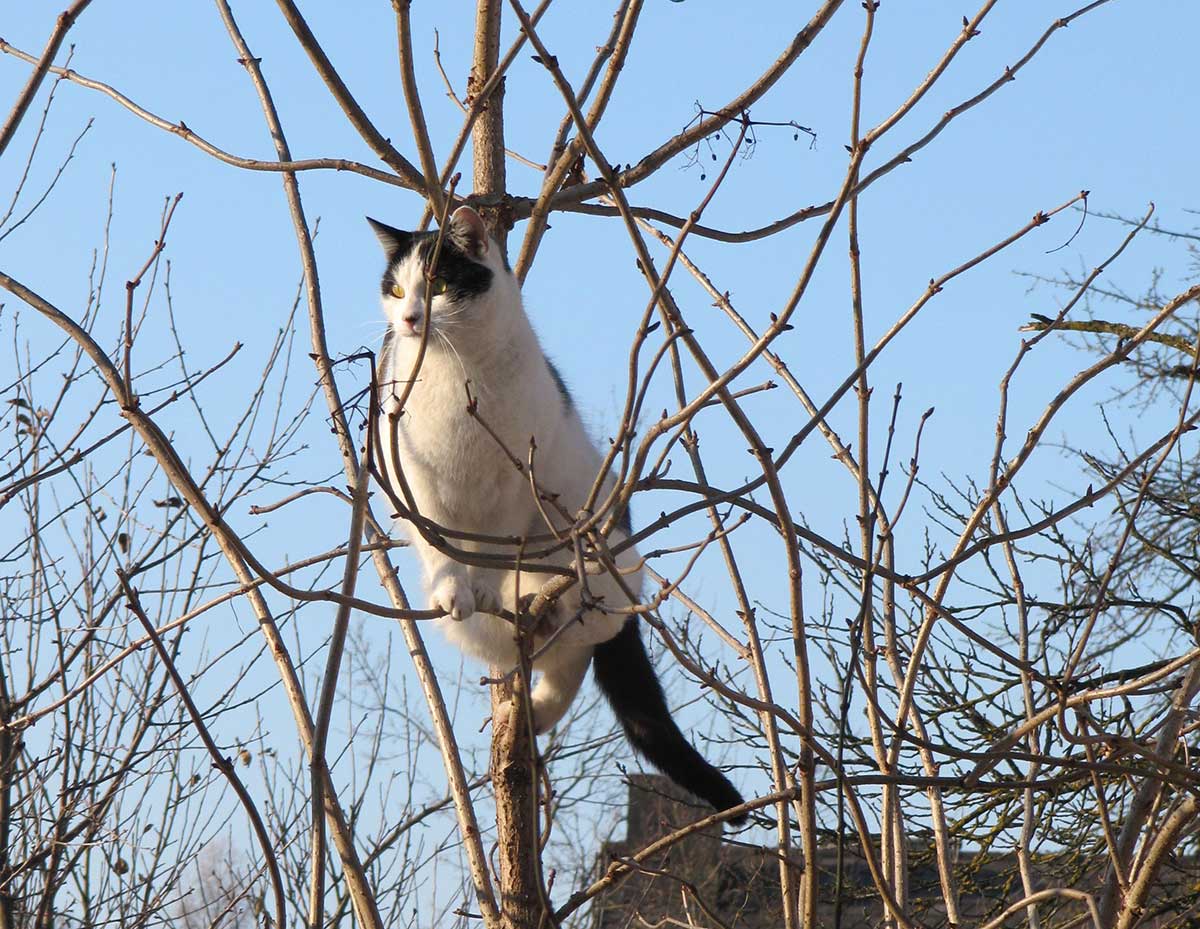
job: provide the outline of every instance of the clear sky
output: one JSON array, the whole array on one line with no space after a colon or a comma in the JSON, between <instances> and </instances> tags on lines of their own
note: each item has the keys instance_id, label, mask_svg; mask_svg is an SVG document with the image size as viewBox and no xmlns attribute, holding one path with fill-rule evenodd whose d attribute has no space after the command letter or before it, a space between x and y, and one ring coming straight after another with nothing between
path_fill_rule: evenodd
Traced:
<instances>
[{"instance_id":1,"label":"clear sky","mask_svg":"<svg viewBox=\"0 0 1200 929\"><path fill-rule=\"evenodd\" d=\"M1191 229L1197 196L1196 38L1200 8L1193 0L1115 0L1054 35L1018 79L952 125L933 144L871 188L860 201L868 341L883 333L934 278L1086 188L1091 211L1139 216L1153 200L1164 227ZM175 313L192 364L212 363L239 340L248 348L203 394L217 418L238 405L296 299L300 268L280 179L224 165L93 91L64 83L58 88L29 190L43 189L88 119L95 119L45 206L0 244L0 267L72 314L82 306L92 251L101 244L111 166L116 166L109 288L99 327L114 344L123 314L123 281L141 266L155 237L165 196L184 193L168 239ZM906 462L920 412L937 407L923 439L922 475L935 484L984 477L994 442L996 386L1019 346L1018 328L1032 311L1053 315L1065 295L1020 277L1089 269L1113 251L1125 229L1100 218L1067 213L945 289L874 367L876 450L882 443L894 383L904 381L895 463ZM211 5L95 0L71 34L72 67L237 155L274 158L253 90ZM613 162L635 162L706 109L724 104L778 55L815 3L649 0L632 54L597 140ZM627 345L647 296L619 219L556 215L525 290L529 314L599 439L613 427L622 398ZM796 67L753 109L752 117L810 126L816 138L763 126L751 158L738 161L703 219L726 230L750 229L832 196L845 168L851 73L863 26L861 5L848 2ZM336 356L379 344L382 331L376 293L381 256L363 215L402 227L415 223L423 205L415 194L349 174L310 171L300 178L308 217L321 219L317 247L331 349ZM234 12L271 85L295 157L337 156L378 163L346 124L272 3L242 1ZM302 3L325 49L376 124L416 163L399 83L390 3ZM866 160L868 171L931 127L946 109L974 95L1025 53L1052 21L1076 8L1070 0L1002 0L938 85ZM896 109L939 58L972 10L937 0L884 0L866 66L863 121L871 126ZM853 368L844 223L778 351L811 394L820 399ZM741 246L694 240L688 250L760 330L792 289L819 222L810 220L771 240ZM431 55L436 29L446 72L461 93L469 58L473 4L457 2L413 4L418 76L439 162L459 129L459 111L447 98ZM799 514L829 537L855 536L856 486L815 439L788 469L789 492ZM509 147L543 162L564 108L544 70L523 52L510 74L505 104ZM347 516L339 507L316 503L301 511L257 519L240 507L231 515L269 565L336 544ZM576 85L610 26L610 5L559 0L539 30ZM1089 358L1063 341L1047 340L1026 365L1012 395L1010 434L1018 443L1044 404ZM701 174L729 145L718 139L629 192L631 201L686 216L708 188ZM1136 292L1160 266L1168 289L1189 272L1183 254L1146 235L1105 279ZM676 286L687 318L719 360L736 358L744 345L699 289L679 275ZM747 529L742 544L754 599L784 609L778 547L762 529ZM1123 382L1119 376L1073 401L1051 438L1111 450L1097 406ZM1076 461L1048 447L1032 463L1027 495L1064 499L1092 481ZM61 4L9 3L0 30L13 45L38 55ZM742 441L727 425L698 421L717 483L730 484L753 471ZM801 422L795 403L781 390L746 401L771 443L782 444ZM319 401L295 477L341 474ZM22 170L46 90L0 164L4 199ZM1109 405L1117 431L1145 436L1164 428L1170 409L1123 413ZM139 350L147 365L171 353L159 303ZM720 578L700 572L690 592L719 613L734 605ZM312 383L303 325L287 401L295 408ZM0 99L11 100L29 75L29 65L0 54ZM916 569L924 529L947 541L914 505L904 569ZM536 194L539 172L509 161L510 191ZM832 418L847 438L853 435L853 397ZM185 439L194 425L180 406L165 421ZM634 524L657 514L660 504L637 500ZM748 387L771 375L759 364L738 383ZM25 312L27 337L48 338ZM343 396L363 375L344 371ZM818 611L822 593L810 582L811 610ZM439 649L438 660L457 670L457 658ZM657 390L670 406L669 378Z\"/></svg>"}]
</instances>

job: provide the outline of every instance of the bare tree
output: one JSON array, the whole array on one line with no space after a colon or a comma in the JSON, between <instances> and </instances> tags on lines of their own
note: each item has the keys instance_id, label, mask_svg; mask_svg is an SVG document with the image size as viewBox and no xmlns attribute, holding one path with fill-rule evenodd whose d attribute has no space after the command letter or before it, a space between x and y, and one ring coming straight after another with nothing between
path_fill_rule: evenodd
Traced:
<instances>
[{"instance_id":1,"label":"bare tree","mask_svg":"<svg viewBox=\"0 0 1200 929\"><path fill-rule=\"evenodd\" d=\"M931 411L914 415L882 369L943 294L1028 240L1060 245L1088 191L1026 205L1006 228L983 225L955 256L931 255L927 287L873 301L864 288L866 202L969 113L1006 93L1071 25L1107 14L1108 0L1042 13L1034 38L978 86L952 73L998 4L985 1L890 112L872 125L862 99L876 81L878 1L813 0L754 78L621 165L605 140L635 41L662 48L671 38L645 29L642 0L619 0L592 57L560 54L547 24L567 7L478 0L474 14L439 13L472 43L465 75L444 66L437 38L415 34L410 2L392 0L404 131L362 103L295 0L276 0L291 37L249 35L227 0L213 11L261 115L271 157L242 156L72 63L68 35L83 18L118 14L79 0L55 19L40 53L0 41L0 51L28 70L0 129L0 163L13 171L0 242L49 209L90 122L63 152L45 154L44 130L60 93L83 92L134 117L129 145L165 132L234 174L279 175L299 257L300 282L272 307L272 338L195 361L196 322L175 309L188 295L172 282L205 260L166 246L182 200L167 196L135 262L114 268L120 200L111 182L91 267L68 268L74 292L0 261L5 341L0 616L0 929L75 924L458 926L516 929L587 925L624 881L672 888L623 912L652 925L750 925L744 884L738 905L665 854L747 812L754 824L708 858L711 867L770 837L756 886L773 926L849 925L861 900L884 926L1134 926L1196 919L1196 891L1180 876L1197 861L1196 712L1200 666L1191 589L1196 570L1194 504L1198 286L1160 284L1136 299L1098 283L1151 218L1117 229L1014 342L994 399L972 413L995 424L995 444L954 472L920 453ZM424 229L463 203L478 208L524 284L546 246L552 219L620 228L644 290L619 306L623 365L593 498L537 558L567 550L575 562L508 618L525 653L518 667L489 669L492 722L482 743L475 672L432 662L422 626L441 614L411 602L392 516L425 520L387 473L375 353L332 350L317 246L300 179L329 174L413 193ZM572 721L538 746L529 716L528 624L589 573L615 572L615 555L635 543L654 583L631 609L650 632L673 697L685 705L704 692L704 731L755 796L742 807L674 826L591 867L617 822L613 773L633 760L582 698ZM799 114L759 112L836 25L857 29L844 77L851 85L846 156L816 202L737 233L709 219L750 152L775 134L811 137ZM276 80L259 44L302 51L337 111L344 155L294 155L286 115L303 92ZM1043 470L1084 399L1100 387L1136 403L1139 429L1078 450L1084 467L1049 496ZM827 268L845 273L842 324L852 347L810 378L788 332L802 326ZM798 227L809 231L787 267L787 289L769 309L741 305L736 285L756 254ZM532 155L512 119L515 63L533 57L521 88L554 93ZM831 526L808 520L812 461L832 458L847 501ZM1071 371L1032 369L1054 341L1079 328L1094 339ZM417 83L432 61L461 120L445 132ZM690 164L701 190L682 209L663 193L664 168ZM542 504L551 503L524 448L506 450ZM1101 295L1126 304L1131 322L1084 318ZM502 564L523 565L530 540L500 540ZM635 499L639 518L631 541L609 535ZM488 431L488 404L471 399L462 412ZM455 556L454 527L432 526L428 533ZM1129 368L1160 387L1129 395ZM925 102L954 101L933 119Z\"/></svg>"}]
</instances>

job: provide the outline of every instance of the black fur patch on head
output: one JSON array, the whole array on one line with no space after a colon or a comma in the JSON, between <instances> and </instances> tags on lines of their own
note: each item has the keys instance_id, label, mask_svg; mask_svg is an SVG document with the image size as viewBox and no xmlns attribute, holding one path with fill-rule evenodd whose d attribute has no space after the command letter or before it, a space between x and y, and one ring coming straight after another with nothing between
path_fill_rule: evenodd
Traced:
<instances>
[{"instance_id":1,"label":"black fur patch on head","mask_svg":"<svg viewBox=\"0 0 1200 929\"><path fill-rule=\"evenodd\" d=\"M443 278L447 285L445 295L452 302L475 297L487 291L491 285L493 273L489 268L472 258L450 234L444 236L438 258L438 265L431 276ZM381 280L381 292L385 297L392 292L394 269L408 259L415 249L423 265L427 265L434 254L438 232L411 232L400 230L368 217L368 221L384 249L389 264ZM502 255L504 266L508 269L507 257Z\"/></svg>"},{"instance_id":2,"label":"black fur patch on head","mask_svg":"<svg viewBox=\"0 0 1200 929\"><path fill-rule=\"evenodd\" d=\"M471 259L447 239L443 239L437 267L432 276L441 278L447 282L445 297L453 302L478 296L490 288L493 272L485 266ZM381 279L381 293L385 296L390 295L393 284L393 270L408 259L415 249L424 266L432 258L436 240L436 233L413 234L408 248L395 253Z\"/></svg>"},{"instance_id":3,"label":"black fur patch on head","mask_svg":"<svg viewBox=\"0 0 1200 929\"><path fill-rule=\"evenodd\" d=\"M407 252L411 246L412 234L376 220L370 217L366 217L367 221L375 234L390 263L398 254Z\"/></svg>"},{"instance_id":4,"label":"black fur patch on head","mask_svg":"<svg viewBox=\"0 0 1200 929\"><path fill-rule=\"evenodd\" d=\"M443 237L436 268L432 269L432 276L442 278L447 284L445 295L452 302L474 298L484 293L490 288L493 276L492 270L471 258L448 237ZM437 233L430 232L415 236L417 253L425 266L431 261L436 245Z\"/></svg>"}]
</instances>

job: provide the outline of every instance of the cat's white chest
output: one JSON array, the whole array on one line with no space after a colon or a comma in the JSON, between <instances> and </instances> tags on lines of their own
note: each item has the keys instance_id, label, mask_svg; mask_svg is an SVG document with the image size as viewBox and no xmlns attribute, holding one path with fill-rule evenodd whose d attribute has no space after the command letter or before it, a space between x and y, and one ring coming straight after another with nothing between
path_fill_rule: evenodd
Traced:
<instances>
[{"instance_id":1,"label":"cat's white chest","mask_svg":"<svg viewBox=\"0 0 1200 929\"><path fill-rule=\"evenodd\" d=\"M454 360L427 355L415 387L391 436L399 462L420 510L438 512L457 528L494 532L497 513L504 501L511 501L521 488L521 474L504 451L503 444L516 440L508 417L486 425L469 412L464 373L459 366L445 363Z\"/></svg>"}]
</instances>

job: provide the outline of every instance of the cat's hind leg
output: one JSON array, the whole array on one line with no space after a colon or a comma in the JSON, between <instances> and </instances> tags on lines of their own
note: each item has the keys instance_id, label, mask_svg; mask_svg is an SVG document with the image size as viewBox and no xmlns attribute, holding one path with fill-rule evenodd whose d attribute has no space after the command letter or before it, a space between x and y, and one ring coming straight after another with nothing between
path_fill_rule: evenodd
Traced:
<instances>
[{"instance_id":1,"label":"cat's hind leg","mask_svg":"<svg viewBox=\"0 0 1200 929\"><path fill-rule=\"evenodd\" d=\"M534 687L531 696L534 728L538 735L545 733L562 718L581 685L591 660L593 651L591 647L573 647L556 644L539 661L536 669L542 673L540 679Z\"/></svg>"}]
</instances>

